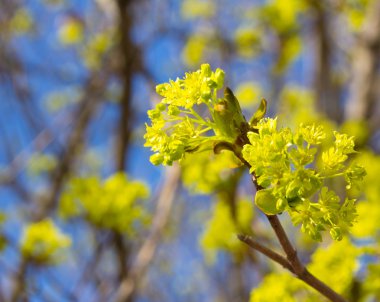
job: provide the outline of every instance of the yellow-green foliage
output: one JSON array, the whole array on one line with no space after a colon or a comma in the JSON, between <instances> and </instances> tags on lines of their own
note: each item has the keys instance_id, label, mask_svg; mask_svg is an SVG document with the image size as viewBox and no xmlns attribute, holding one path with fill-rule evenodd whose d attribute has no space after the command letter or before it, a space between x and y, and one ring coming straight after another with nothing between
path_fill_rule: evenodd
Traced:
<instances>
[{"instance_id":1,"label":"yellow-green foliage","mask_svg":"<svg viewBox=\"0 0 380 302\"><path fill-rule=\"evenodd\" d=\"M186 73L184 78L173 80L156 86L156 92L164 98L154 109L148 111L148 115L151 121L151 125L146 125L145 146L150 147L154 153L149 160L156 165L171 165L174 161L181 160L186 152L193 152L202 149L211 150L216 142L222 141L233 142L239 134L241 125L245 123L239 104L230 91L226 90L224 99L218 98L217 92L224 86L224 71L218 68L213 72L209 64L202 64L200 69L194 72ZM204 112L207 108L207 116L202 116L200 112Z\"/></svg>"},{"instance_id":2,"label":"yellow-green foliage","mask_svg":"<svg viewBox=\"0 0 380 302\"><path fill-rule=\"evenodd\" d=\"M250 228L253 216L253 210L252 203L248 200L239 200L237 203L235 217L233 217L231 206L223 200L219 200L214 207L213 215L208 222L201 238L201 245L207 258L212 262L215 258L217 252L221 250L227 251L237 256L244 250L244 247L237 238L237 234L241 232L247 234L251 233Z\"/></svg>"},{"instance_id":3,"label":"yellow-green foliage","mask_svg":"<svg viewBox=\"0 0 380 302\"><path fill-rule=\"evenodd\" d=\"M189 37L182 51L182 58L185 64L190 67L198 66L202 61L204 57L204 54L207 49L209 45L209 39L205 34L199 33L195 33Z\"/></svg>"},{"instance_id":4,"label":"yellow-green foliage","mask_svg":"<svg viewBox=\"0 0 380 302\"><path fill-rule=\"evenodd\" d=\"M369 151L364 151L358 155L358 161L364 166L367 172L367 176L364 181L362 190L364 194L365 201L358 204L358 224L353 228L352 232L356 237L369 238L374 238L380 241L380 186L379 181L380 161L380 157Z\"/></svg>"},{"instance_id":5,"label":"yellow-green foliage","mask_svg":"<svg viewBox=\"0 0 380 302\"><path fill-rule=\"evenodd\" d=\"M81 93L78 87L73 86L75 87L70 87L63 90L59 90L53 91L46 95L44 103L45 103L46 108L49 112L53 114L65 109L70 106L77 104L81 96Z\"/></svg>"},{"instance_id":6,"label":"yellow-green foliage","mask_svg":"<svg viewBox=\"0 0 380 302\"><path fill-rule=\"evenodd\" d=\"M182 172L182 178L184 185L194 193L214 193L227 185L225 182L234 170L240 163L233 153L228 151L225 151L218 155L208 152L194 153L187 154L181 162Z\"/></svg>"},{"instance_id":7,"label":"yellow-green foliage","mask_svg":"<svg viewBox=\"0 0 380 302\"><path fill-rule=\"evenodd\" d=\"M28 172L32 175L38 175L42 173L50 171L55 168L56 164L57 164L57 160L53 155L40 153L34 153L30 158L28 165Z\"/></svg>"},{"instance_id":8,"label":"yellow-green foliage","mask_svg":"<svg viewBox=\"0 0 380 302\"><path fill-rule=\"evenodd\" d=\"M62 233L55 225L51 219L46 219L41 221L30 224L24 228L23 235L20 243L21 251L24 257L39 264L54 264L61 261L63 251L71 245L71 241L70 237Z\"/></svg>"},{"instance_id":9,"label":"yellow-green foliage","mask_svg":"<svg viewBox=\"0 0 380 302\"><path fill-rule=\"evenodd\" d=\"M340 131L354 137L355 139L355 144L359 146L364 146L368 141L370 135L369 130L368 124L366 121L360 120L348 120L343 123L340 128Z\"/></svg>"},{"instance_id":10,"label":"yellow-green foliage","mask_svg":"<svg viewBox=\"0 0 380 302\"><path fill-rule=\"evenodd\" d=\"M294 128L301 123L307 124L308 123L314 123L323 121L323 117L317 112L316 108L314 95L311 91L301 87L292 85L287 85L281 92L279 101L278 110L279 121L286 121L286 127Z\"/></svg>"},{"instance_id":11,"label":"yellow-green foliage","mask_svg":"<svg viewBox=\"0 0 380 302\"><path fill-rule=\"evenodd\" d=\"M317 111L315 97L312 91L293 85L287 85L281 92L277 112L279 125L288 127L295 130L300 124L309 125L315 124L323 127L326 133L333 133L334 130L338 130L336 125L322 114ZM333 143L333 135L328 135L321 145L322 149L326 148ZM341 132L350 134L350 136L355 136L355 133L347 132L342 129Z\"/></svg>"},{"instance_id":12,"label":"yellow-green foliage","mask_svg":"<svg viewBox=\"0 0 380 302\"><path fill-rule=\"evenodd\" d=\"M16 11L12 18L11 18L9 26L10 26L10 30L15 34L24 34L32 30L33 24L33 19L30 13L27 9L23 8L21 8L17 10Z\"/></svg>"},{"instance_id":13,"label":"yellow-green foliage","mask_svg":"<svg viewBox=\"0 0 380 302\"><path fill-rule=\"evenodd\" d=\"M149 221L149 215L143 202L149 195L149 191L146 185L141 182L129 180L124 173L116 173L103 182L98 177L78 178L72 179L63 194L60 203L60 212L63 217L68 218L82 215L90 222L99 227L113 230L130 235L133 235L137 229Z\"/></svg>"},{"instance_id":14,"label":"yellow-green foliage","mask_svg":"<svg viewBox=\"0 0 380 302\"><path fill-rule=\"evenodd\" d=\"M264 5L262 9L262 18L263 18L280 33L290 32L293 31L299 27L299 23L298 21L299 15L303 12L305 8L305 4L303 0L290 0L286 1L278 0L268 1L268 4Z\"/></svg>"},{"instance_id":15,"label":"yellow-green foliage","mask_svg":"<svg viewBox=\"0 0 380 302\"><path fill-rule=\"evenodd\" d=\"M209 18L213 16L215 14L216 8L215 4L213 0L184 0L182 3L182 9L181 11L182 15L185 19L202 18Z\"/></svg>"},{"instance_id":16,"label":"yellow-green foliage","mask_svg":"<svg viewBox=\"0 0 380 302\"><path fill-rule=\"evenodd\" d=\"M365 170L359 165L348 163L348 156L355 153L353 137L333 131L334 141L327 135L322 126L314 124L309 125L301 124L293 132L289 127L277 129L277 119L264 118L266 103L262 102L260 107L248 124L243 115L238 101L229 88L225 89L224 99L218 98L217 91L223 86L224 72L218 68L214 73L208 64L203 64L197 72L187 73L184 78L157 85L156 90L163 98L156 108L148 111L148 115L151 120L151 126L146 125L145 144L155 152L150 159L153 164L171 165L173 161L183 160L185 153L199 153L203 151L213 149L214 153L220 153L221 149L228 149L239 157L242 145L242 156L251 167L250 172L255 174L258 183L263 189L256 194L255 203L266 215L274 215L287 210L294 225L301 224L301 230L316 240L322 241L321 231L328 230L334 240L341 240L344 232L355 222L356 214L355 200L347 198L340 203L340 198L329 184L331 179L342 177L346 182L346 189L354 187L365 177ZM203 117L196 110L198 106L208 112L209 116ZM295 97L291 95L291 100Z\"/></svg>"},{"instance_id":17,"label":"yellow-green foliage","mask_svg":"<svg viewBox=\"0 0 380 302\"><path fill-rule=\"evenodd\" d=\"M297 57L300 53L302 49L302 42L299 36L291 36L291 37L284 39L282 39L280 43L281 45L281 50L278 57L276 65L274 67L274 72L279 73L283 72Z\"/></svg>"},{"instance_id":18,"label":"yellow-green foliage","mask_svg":"<svg viewBox=\"0 0 380 302\"><path fill-rule=\"evenodd\" d=\"M109 50L112 44L116 39L114 31L110 29L95 34L88 39L81 50L81 55L86 66L90 69L96 69L100 67L104 56L107 50Z\"/></svg>"},{"instance_id":19,"label":"yellow-green foliage","mask_svg":"<svg viewBox=\"0 0 380 302\"><path fill-rule=\"evenodd\" d=\"M367 299L363 301L379 301L380 299L380 264L378 263L374 263L376 264L371 264L368 266L368 270L366 278L364 279L363 286L363 290L364 294L365 295L362 295L367 297ZM372 298L372 300L369 300L368 298Z\"/></svg>"},{"instance_id":20,"label":"yellow-green foliage","mask_svg":"<svg viewBox=\"0 0 380 302\"><path fill-rule=\"evenodd\" d=\"M235 93L236 98L238 99L241 106L243 108L251 109L257 105L262 97L262 92L261 88L259 84L254 82L241 82L237 87Z\"/></svg>"},{"instance_id":21,"label":"yellow-green foliage","mask_svg":"<svg viewBox=\"0 0 380 302\"><path fill-rule=\"evenodd\" d=\"M239 27L235 32L234 38L238 54L245 58L250 58L256 55L261 48L262 39L263 33L260 29L253 27L247 27Z\"/></svg>"},{"instance_id":22,"label":"yellow-green foliage","mask_svg":"<svg viewBox=\"0 0 380 302\"><path fill-rule=\"evenodd\" d=\"M346 18L349 26L352 31L357 31L360 29L364 22L368 7L372 0L345 0L347 1L342 1L343 3L342 7L342 11Z\"/></svg>"},{"instance_id":23,"label":"yellow-green foliage","mask_svg":"<svg viewBox=\"0 0 380 302\"><path fill-rule=\"evenodd\" d=\"M258 184L264 188L256 194L255 203L262 211L269 215L277 214L284 211L288 211L295 225L301 224L301 229L314 239L320 241L322 240L320 232L327 229L335 240L342 240L342 231L353 225L356 217L356 208L353 200L347 198L343 203L335 192L327 186L327 180L341 176L345 178L348 188L355 185L362 180L365 175L365 169L358 165L347 165L348 155L354 153L354 138L334 131L335 141L327 149L320 152L322 167L310 168L315 162L319 147L326 138L326 134L322 127L313 125L306 126L302 124L293 132L288 128L277 129L277 119L266 118L261 120L256 127L257 131L248 133L250 144L245 145L242 153L244 158L251 166L251 172L255 173ZM318 203L312 200L317 193Z\"/></svg>"},{"instance_id":24,"label":"yellow-green foliage","mask_svg":"<svg viewBox=\"0 0 380 302\"><path fill-rule=\"evenodd\" d=\"M250 297L250 302L270 302L274 301L289 302L306 301L300 298L299 300L300 296L305 297L303 292L300 293L300 287L302 287L302 282L292 276L289 273L286 272L282 273L272 273L265 276L260 285L252 290Z\"/></svg>"},{"instance_id":25,"label":"yellow-green foliage","mask_svg":"<svg viewBox=\"0 0 380 302\"><path fill-rule=\"evenodd\" d=\"M347 295L353 280L353 277L357 268L357 258L361 251L356 247L346 238L339 242L334 242L326 248L319 248L312 256L312 260L308 268L316 277L323 281L340 294ZM258 287L253 289L251 293L251 302L266 302L279 301L294 302L303 301L314 302L327 301L326 299L310 287L287 272L283 273L271 273L266 276Z\"/></svg>"},{"instance_id":26,"label":"yellow-green foliage","mask_svg":"<svg viewBox=\"0 0 380 302\"><path fill-rule=\"evenodd\" d=\"M299 0L281 1L283 0L274 0L269 2L260 9L259 17L262 22L271 28L278 38L279 44L278 51L279 51L276 65L274 68L274 72L281 72L297 57L300 52L302 44L299 33L299 18L305 9L305 1Z\"/></svg>"},{"instance_id":27,"label":"yellow-green foliage","mask_svg":"<svg viewBox=\"0 0 380 302\"><path fill-rule=\"evenodd\" d=\"M65 19L64 21L60 26L58 33L58 38L61 43L65 45L72 45L77 44L83 41L84 37L84 25L79 19L72 17Z\"/></svg>"},{"instance_id":28,"label":"yellow-green foliage","mask_svg":"<svg viewBox=\"0 0 380 302\"><path fill-rule=\"evenodd\" d=\"M322 247L317 249L315 253L313 254L311 263L308 267L311 273L312 273L318 278L333 288L333 289L342 294L349 294L349 290L353 280L353 278L358 267L358 263L357 258L360 254L360 249L354 245L346 237L340 242L336 242L325 248Z\"/></svg>"}]
</instances>

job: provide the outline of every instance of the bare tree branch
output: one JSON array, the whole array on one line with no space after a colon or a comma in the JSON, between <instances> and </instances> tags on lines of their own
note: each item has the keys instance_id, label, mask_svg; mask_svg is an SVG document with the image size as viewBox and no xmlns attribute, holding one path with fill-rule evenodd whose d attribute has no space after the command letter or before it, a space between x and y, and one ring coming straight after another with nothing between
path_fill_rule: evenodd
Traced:
<instances>
[{"instance_id":1,"label":"bare tree branch","mask_svg":"<svg viewBox=\"0 0 380 302\"><path fill-rule=\"evenodd\" d=\"M293 269L294 273L298 278L306 283L315 289L323 295L329 299L334 302L342 302L346 301L342 296L337 293L324 283L311 274L301 262L299 258L295 249L290 242L277 216L278 215L266 215L283 249L286 254L287 258Z\"/></svg>"},{"instance_id":2,"label":"bare tree branch","mask_svg":"<svg viewBox=\"0 0 380 302\"><path fill-rule=\"evenodd\" d=\"M369 5L367 15L357 40L357 45L354 46L354 50L352 56L352 79L350 87L350 96L348 100L345 112L345 120L366 120L371 118L375 119L375 114L374 109L376 102L376 95L375 91L378 87L377 82L377 77L380 46L380 0L375 0Z\"/></svg>"},{"instance_id":3,"label":"bare tree branch","mask_svg":"<svg viewBox=\"0 0 380 302\"><path fill-rule=\"evenodd\" d=\"M252 237L246 235L240 234L237 235L237 236L239 240L240 240L245 243L252 248L256 250L269 258L283 266L285 268L294 273L293 268L287 259L281 255L266 247L261 244L253 239Z\"/></svg>"}]
</instances>

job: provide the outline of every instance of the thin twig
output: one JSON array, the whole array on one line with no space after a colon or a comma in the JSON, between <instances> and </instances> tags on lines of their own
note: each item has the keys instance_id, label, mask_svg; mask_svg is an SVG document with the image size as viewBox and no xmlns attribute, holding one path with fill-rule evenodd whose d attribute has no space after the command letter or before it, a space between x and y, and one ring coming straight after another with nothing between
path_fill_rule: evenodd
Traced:
<instances>
[{"instance_id":1,"label":"thin twig","mask_svg":"<svg viewBox=\"0 0 380 302\"><path fill-rule=\"evenodd\" d=\"M269 258L283 266L285 268L294 273L292 265L289 262L286 258L274 251L264 246L258 242L254 240L253 239L253 238L247 235L239 234L237 236L239 240L245 243L252 248L256 250Z\"/></svg>"},{"instance_id":2,"label":"thin twig","mask_svg":"<svg viewBox=\"0 0 380 302\"><path fill-rule=\"evenodd\" d=\"M329 299L334 302L345 302L346 300L327 285L321 281L311 274L301 262L294 247L292 245L280 222L280 221L276 215L267 215L267 217L283 249L287 256L287 258L291 265L294 270L295 275L300 279L315 289L323 295Z\"/></svg>"}]
</instances>

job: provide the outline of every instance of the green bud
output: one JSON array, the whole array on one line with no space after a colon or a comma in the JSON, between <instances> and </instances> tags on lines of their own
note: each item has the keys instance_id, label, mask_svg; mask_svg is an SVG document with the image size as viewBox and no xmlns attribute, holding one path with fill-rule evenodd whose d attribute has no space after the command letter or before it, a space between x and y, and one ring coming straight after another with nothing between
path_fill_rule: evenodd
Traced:
<instances>
[{"instance_id":1,"label":"green bud","mask_svg":"<svg viewBox=\"0 0 380 302\"><path fill-rule=\"evenodd\" d=\"M204 87L201 92L202 98L205 100L209 100L211 97L211 93L212 95L211 89L208 87Z\"/></svg>"},{"instance_id":2,"label":"green bud","mask_svg":"<svg viewBox=\"0 0 380 302\"><path fill-rule=\"evenodd\" d=\"M362 181L363 179L366 175L366 170L362 166L355 164L349 168L348 169L346 172L345 178L347 182L347 184L346 188L349 189L352 187L352 183L356 181L357 182Z\"/></svg>"},{"instance_id":3,"label":"green bud","mask_svg":"<svg viewBox=\"0 0 380 302\"><path fill-rule=\"evenodd\" d=\"M224 99L220 100L215 104L214 109L214 120L216 124L220 134L231 139L231 141L234 141L240 133L240 127L244 124L246 124L246 122L240 107L239 102L234 95L230 88L226 88L224 91Z\"/></svg>"},{"instance_id":4,"label":"green bud","mask_svg":"<svg viewBox=\"0 0 380 302\"><path fill-rule=\"evenodd\" d=\"M296 133L293 138L294 143L298 146L302 147L304 142L304 140L302 134L298 133Z\"/></svg>"},{"instance_id":5,"label":"green bud","mask_svg":"<svg viewBox=\"0 0 380 302\"><path fill-rule=\"evenodd\" d=\"M309 234L313 240L320 242L322 241L322 237L320 233L317 229L309 229L307 233L309 233Z\"/></svg>"},{"instance_id":6,"label":"green bud","mask_svg":"<svg viewBox=\"0 0 380 302\"><path fill-rule=\"evenodd\" d=\"M156 86L156 93L162 96L164 96L165 92L170 88L170 85L167 83L163 83Z\"/></svg>"},{"instance_id":7,"label":"green bud","mask_svg":"<svg viewBox=\"0 0 380 302\"><path fill-rule=\"evenodd\" d=\"M156 109L152 109L147 111L148 117L152 120L160 118L161 114L162 113L158 110Z\"/></svg>"},{"instance_id":8,"label":"green bud","mask_svg":"<svg viewBox=\"0 0 380 302\"><path fill-rule=\"evenodd\" d=\"M281 198L277 200L276 207L278 210L282 212L283 211L284 211L287 205L287 201L284 199Z\"/></svg>"},{"instance_id":9,"label":"green bud","mask_svg":"<svg viewBox=\"0 0 380 302\"><path fill-rule=\"evenodd\" d=\"M173 105L169 105L168 108L168 115L172 116L176 116L180 114L180 111L178 107Z\"/></svg>"},{"instance_id":10,"label":"green bud","mask_svg":"<svg viewBox=\"0 0 380 302\"><path fill-rule=\"evenodd\" d=\"M154 165L160 165L163 161L164 159L162 155L158 153L156 153L151 156L150 157L150 162Z\"/></svg>"},{"instance_id":11,"label":"green bud","mask_svg":"<svg viewBox=\"0 0 380 302\"><path fill-rule=\"evenodd\" d=\"M235 135L234 134L231 127L232 122L233 112L230 111L229 108L228 104L226 100L221 100L219 101L214 106L214 120L216 124L217 128L216 130L217 130L218 135L229 137L233 139Z\"/></svg>"},{"instance_id":12,"label":"green bud","mask_svg":"<svg viewBox=\"0 0 380 302\"><path fill-rule=\"evenodd\" d=\"M161 103L159 103L156 108L160 111L161 111L161 112L166 110L166 105Z\"/></svg>"},{"instance_id":13,"label":"green bud","mask_svg":"<svg viewBox=\"0 0 380 302\"><path fill-rule=\"evenodd\" d=\"M259 121L265 116L267 108L267 103L265 99L262 99L259 107L253 115L250 120L249 123L251 126L256 126Z\"/></svg>"},{"instance_id":14,"label":"green bud","mask_svg":"<svg viewBox=\"0 0 380 302\"><path fill-rule=\"evenodd\" d=\"M333 227L332 229L331 227L330 233L331 237L335 240L338 241L342 240L343 236L342 238L342 233L340 228L338 227Z\"/></svg>"},{"instance_id":15,"label":"green bud","mask_svg":"<svg viewBox=\"0 0 380 302\"><path fill-rule=\"evenodd\" d=\"M206 81L207 86L211 88L215 88L217 87L217 83L212 79L211 78L207 78Z\"/></svg>"},{"instance_id":16,"label":"green bud","mask_svg":"<svg viewBox=\"0 0 380 302\"><path fill-rule=\"evenodd\" d=\"M202 64L201 67L201 74L206 77L210 77L212 73L211 68L209 64Z\"/></svg>"},{"instance_id":17,"label":"green bud","mask_svg":"<svg viewBox=\"0 0 380 302\"><path fill-rule=\"evenodd\" d=\"M270 215L275 215L281 212L282 211L277 208L277 201L271 190L270 190L264 189L266 190L259 190L256 194L255 199L255 203L261 211L262 210L265 214Z\"/></svg>"},{"instance_id":18,"label":"green bud","mask_svg":"<svg viewBox=\"0 0 380 302\"><path fill-rule=\"evenodd\" d=\"M217 68L215 72L215 81L217 85L217 89L219 89L223 87L224 83L225 74L223 70L219 68Z\"/></svg>"}]
</instances>

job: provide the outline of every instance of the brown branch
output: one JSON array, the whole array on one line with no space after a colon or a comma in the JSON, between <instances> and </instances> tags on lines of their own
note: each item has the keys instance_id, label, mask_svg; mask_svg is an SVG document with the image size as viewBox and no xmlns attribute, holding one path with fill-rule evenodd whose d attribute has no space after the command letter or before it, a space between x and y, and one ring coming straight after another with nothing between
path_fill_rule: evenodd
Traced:
<instances>
[{"instance_id":1,"label":"brown branch","mask_svg":"<svg viewBox=\"0 0 380 302\"><path fill-rule=\"evenodd\" d=\"M118 71L123 85L123 89L120 101L120 107L121 113L119 121L118 138L116 149L116 167L118 171L123 171L125 168L125 162L127 157L128 145L131 137L133 120L133 111L131 110L132 82L133 75L136 69L136 64L138 61L138 53L136 45L133 42L130 37L130 33L133 23L133 16L131 10L131 6L134 1L130 0L118 0L116 1L119 17L118 32L119 30L120 39L118 47L118 56L120 67Z\"/></svg>"},{"instance_id":2,"label":"brown branch","mask_svg":"<svg viewBox=\"0 0 380 302\"><path fill-rule=\"evenodd\" d=\"M237 236L239 240L245 243L250 247L256 250L274 261L281 265L285 268L294 273L292 265L289 262L286 258L274 251L264 246L258 242L254 240L253 239L253 238L247 235L239 234Z\"/></svg>"},{"instance_id":3,"label":"brown branch","mask_svg":"<svg viewBox=\"0 0 380 302\"><path fill-rule=\"evenodd\" d=\"M132 135L133 111L131 107L132 87L132 80L135 70L135 65L137 53L134 51L136 47L130 37L130 33L133 23L133 17L131 9L132 0L115 0L118 14L118 24L119 40L117 52L118 66L117 71L121 80L123 89L120 101L120 116L118 122L118 131L115 148L116 152L115 157L116 171L121 172L126 171L126 163L129 144ZM119 264L118 282L122 282L127 277L129 268L128 262L131 254L131 245L126 243L123 235L117 232L112 233L114 247ZM132 297L127 301L133 301Z\"/></svg>"},{"instance_id":4,"label":"brown branch","mask_svg":"<svg viewBox=\"0 0 380 302\"><path fill-rule=\"evenodd\" d=\"M315 61L314 72L314 89L315 91L318 109L327 114L328 117L336 121L341 120L341 111L339 105L337 93L337 86L334 82L332 70L332 39L329 33L329 21L328 14L331 9L329 6L327 1L313 0L307 0L310 7L310 11L313 16L313 33L312 37L316 52L314 56Z\"/></svg>"},{"instance_id":5,"label":"brown branch","mask_svg":"<svg viewBox=\"0 0 380 302\"><path fill-rule=\"evenodd\" d=\"M295 274L299 275L303 274L305 268L304 267L298 258L296 250L295 250L290 241L277 216L278 215L266 215L281 245L287 256L288 261L289 261L294 269Z\"/></svg>"},{"instance_id":6,"label":"brown branch","mask_svg":"<svg viewBox=\"0 0 380 302\"><path fill-rule=\"evenodd\" d=\"M25 290L26 290L25 286L26 284L25 280L26 276L26 272L28 265L28 261L24 258L22 258L19 265L18 269L14 277L13 286L10 297L9 301L11 302L15 302L19 301L26 295Z\"/></svg>"},{"instance_id":7,"label":"brown branch","mask_svg":"<svg viewBox=\"0 0 380 302\"><path fill-rule=\"evenodd\" d=\"M369 5L363 26L359 34L352 56L352 80L350 86L350 96L348 100L345 112L345 119L365 120L370 118L373 123L378 122L375 111L376 99L376 95L375 91L378 87L377 82L378 67L380 46L380 1L376 0Z\"/></svg>"},{"instance_id":8,"label":"brown branch","mask_svg":"<svg viewBox=\"0 0 380 302\"><path fill-rule=\"evenodd\" d=\"M274 261L280 264L294 274L300 279L324 296L334 302L345 302L346 300L327 285L311 274L301 262L294 247L292 245L279 220L276 215L266 215L285 253L287 258L285 258L281 255L255 241L247 235L238 235L238 238L252 248L258 251Z\"/></svg>"},{"instance_id":9,"label":"brown branch","mask_svg":"<svg viewBox=\"0 0 380 302\"><path fill-rule=\"evenodd\" d=\"M324 283L311 274L301 262L294 247L292 245L290 241L277 216L278 215L266 215L283 249L286 254L288 260L294 270L295 275L300 279L315 289L324 296L334 302L342 302L346 301L342 296L337 293Z\"/></svg>"}]
</instances>

